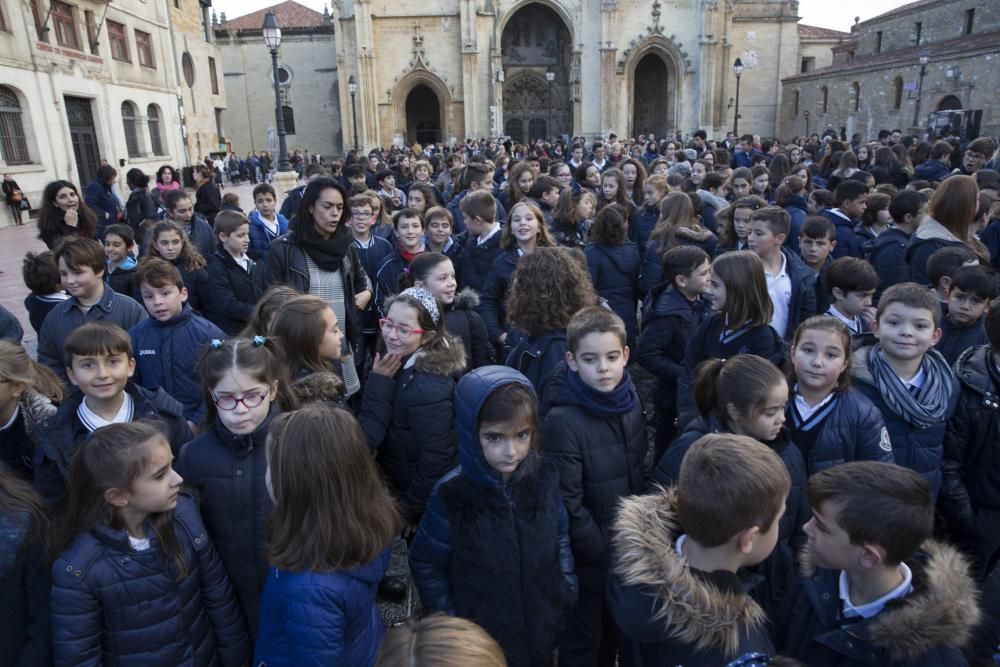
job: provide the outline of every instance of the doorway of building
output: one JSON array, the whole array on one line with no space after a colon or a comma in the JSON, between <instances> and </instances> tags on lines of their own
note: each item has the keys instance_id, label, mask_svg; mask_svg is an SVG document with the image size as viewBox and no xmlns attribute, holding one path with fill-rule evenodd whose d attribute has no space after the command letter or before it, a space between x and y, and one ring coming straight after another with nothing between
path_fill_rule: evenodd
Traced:
<instances>
[{"instance_id":1,"label":"doorway of building","mask_svg":"<svg viewBox=\"0 0 1000 667\"><path fill-rule=\"evenodd\" d=\"M72 146L81 189L96 178L97 170L101 162L94 121L91 99L65 96L64 99Z\"/></svg>"},{"instance_id":2,"label":"doorway of building","mask_svg":"<svg viewBox=\"0 0 1000 667\"><path fill-rule=\"evenodd\" d=\"M937 107L937 111L941 111L962 110L962 101L956 96L952 95L948 95L940 101Z\"/></svg>"},{"instance_id":3,"label":"doorway of building","mask_svg":"<svg viewBox=\"0 0 1000 667\"><path fill-rule=\"evenodd\" d=\"M662 57L656 53L648 53L637 64L634 72L633 91L633 127L632 136L652 133L657 137L667 137L674 123L671 117L671 83L667 66Z\"/></svg>"},{"instance_id":4,"label":"doorway of building","mask_svg":"<svg viewBox=\"0 0 1000 667\"><path fill-rule=\"evenodd\" d=\"M440 102L435 92L428 85L420 84L412 89L406 98L406 126L407 141L411 144L415 142L425 145L441 142L441 113Z\"/></svg>"}]
</instances>

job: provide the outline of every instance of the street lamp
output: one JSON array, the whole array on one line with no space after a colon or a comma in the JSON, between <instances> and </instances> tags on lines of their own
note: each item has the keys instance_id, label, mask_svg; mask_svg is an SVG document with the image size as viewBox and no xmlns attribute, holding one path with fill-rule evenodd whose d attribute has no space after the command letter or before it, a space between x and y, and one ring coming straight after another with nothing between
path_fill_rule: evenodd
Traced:
<instances>
[{"instance_id":1,"label":"street lamp","mask_svg":"<svg viewBox=\"0 0 1000 667\"><path fill-rule=\"evenodd\" d=\"M735 105L734 118L733 133L735 137L739 137L738 128L738 123L740 116L739 111L740 80L744 67L740 58L737 58L733 65L733 71L736 78L736 88Z\"/></svg>"},{"instance_id":2,"label":"street lamp","mask_svg":"<svg viewBox=\"0 0 1000 667\"><path fill-rule=\"evenodd\" d=\"M548 133L550 137L554 136L553 125L553 114L552 91L552 84L555 78L555 74L551 67L547 69L545 76L548 84Z\"/></svg>"},{"instance_id":3,"label":"street lamp","mask_svg":"<svg viewBox=\"0 0 1000 667\"><path fill-rule=\"evenodd\" d=\"M358 89L358 85L354 75L350 75L347 86L351 98L353 134L355 150L359 150L358 133L356 114L355 97Z\"/></svg>"},{"instance_id":4,"label":"street lamp","mask_svg":"<svg viewBox=\"0 0 1000 667\"><path fill-rule=\"evenodd\" d=\"M805 120L806 132L805 132L807 139L810 134L809 130L810 114L810 110L805 110L803 113Z\"/></svg>"},{"instance_id":5,"label":"street lamp","mask_svg":"<svg viewBox=\"0 0 1000 667\"><path fill-rule=\"evenodd\" d=\"M278 172L285 172L290 171L287 151L286 134L281 102L278 68L278 51L281 40L281 30L276 16L273 10L266 13L262 30L265 44L270 51L272 59L272 72L274 87L276 120L279 143L279 151Z\"/></svg>"},{"instance_id":6,"label":"street lamp","mask_svg":"<svg viewBox=\"0 0 1000 667\"><path fill-rule=\"evenodd\" d=\"M920 109L922 98L922 88L927 66L929 62L929 53L926 48L921 51L919 58L920 68L917 96L914 109L912 128L918 128Z\"/></svg>"}]
</instances>

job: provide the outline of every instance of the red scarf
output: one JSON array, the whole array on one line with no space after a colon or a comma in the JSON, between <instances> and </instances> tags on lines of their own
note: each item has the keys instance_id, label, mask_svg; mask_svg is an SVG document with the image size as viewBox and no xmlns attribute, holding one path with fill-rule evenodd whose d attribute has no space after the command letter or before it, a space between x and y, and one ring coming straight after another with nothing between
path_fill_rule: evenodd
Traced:
<instances>
[{"instance_id":1,"label":"red scarf","mask_svg":"<svg viewBox=\"0 0 1000 667\"><path fill-rule=\"evenodd\" d=\"M418 251L412 253L405 250L401 244L397 244L397 251L401 257L407 265L419 254L425 251L422 245Z\"/></svg>"}]
</instances>

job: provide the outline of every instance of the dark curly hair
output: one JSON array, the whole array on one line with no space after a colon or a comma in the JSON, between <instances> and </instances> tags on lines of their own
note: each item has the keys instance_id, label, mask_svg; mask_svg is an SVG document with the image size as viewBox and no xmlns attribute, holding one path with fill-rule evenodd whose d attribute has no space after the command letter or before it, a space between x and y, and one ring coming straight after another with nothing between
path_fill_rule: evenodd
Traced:
<instances>
[{"instance_id":1,"label":"dark curly hair","mask_svg":"<svg viewBox=\"0 0 1000 667\"><path fill-rule=\"evenodd\" d=\"M607 205L598 212L589 231L591 241L596 245L613 246L621 245L625 242L627 234L627 220L625 212L620 205L612 203Z\"/></svg>"},{"instance_id":2,"label":"dark curly hair","mask_svg":"<svg viewBox=\"0 0 1000 667\"><path fill-rule=\"evenodd\" d=\"M512 286L508 293L506 305L509 322L516 328L534 337L565 329L575 313L584 307L596 305L597 299L582 251L561 247L546 248L542 247L521 258L512 279Z\"/></svg>"}]
</instances>

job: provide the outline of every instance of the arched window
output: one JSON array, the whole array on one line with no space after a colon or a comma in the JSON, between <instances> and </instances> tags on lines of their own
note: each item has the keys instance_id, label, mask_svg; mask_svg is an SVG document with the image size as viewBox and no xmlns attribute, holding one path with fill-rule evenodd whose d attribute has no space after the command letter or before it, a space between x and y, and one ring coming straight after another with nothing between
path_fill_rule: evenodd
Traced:
<instances>
[{"instance_id":1,"label":"arched window","mask_svg":"<svg viewBox=\"0 0 1000 667\"><path fill-rule=\"evenodd\" d=\"M860 83L856 81L851 83L852 97L852 107L854 112L858 112L860 109Z\"/></svg>"},{"instance_id":2,"label":"arched window","mask_svg":"<svg viewBox=\"0 0 1000 667\"><path fill-rule=\"evenodd\" d=\"M282 106L282 111L284 127L287 136L296 134L295 126L294 113L292 107L288 106Z\"/></svg>"},{"instance_id":3,"label":"arched window","mask_svg":"<svg viewBox=\"0 0 1000 667\"><path fill-rule=\"evenodd\" d=\"M829 90L827 86L821 86L820 105L820 113L827 113L828 109Z\"/></svg>"},{"instance_id":4,"label":"arched window","mask_svg":"<svg viewBox=\"0 0 1000 667\"><path fill-rule=\"evenodd\" d=\"M896 76L893 82L893 109L897 110L901 109L903 96L903 90L904 86L902 77Z\"/></svg>"},{"instance_id":5,"label":"arched window","mask_svg":"<svg viewBox=\"0 0 1000 667\"><path fill-rule=\"evenodd\" d=\"M136 112L133 103L126 101L122 103L121 110L122 120L125 134L127 151L129 157L137 157L141 155L139 145L137 130Z\"/></svg>"},{"instance_id":6,"label":"arched window","mask_svg":"<svg viewBox=\"0 0 1000 667\"><path fill-rule=\"evenodd\" d=\"M529 141L533 141L546 138L547 130L547 123L545 119L539 118L534 118L529 121Z\"/></svg>"},{"instance_id":7,"label":"arched window","mask_svg":"<svg viewBox=\"0 0 1000 667\"><path fill-rule=\"evenodd\" d=\"M27 164L31 162L26 139L22 117L22 109L16 94L12 89L5 86L0 86L0 156L9 165Z\"/></svg>"},{"instance_id":8,"label":"arched window","mask_svg":"<svg viewBox=\"0 0 1000 667\"><path fill-rule=\"evenodd\" d=\"M150 147L154 155L161 155L165 154L162 141L160 112L158 107L154 104L150 104L147 108L147 122L150 140Z\"/></svg>"}]
</instances>

